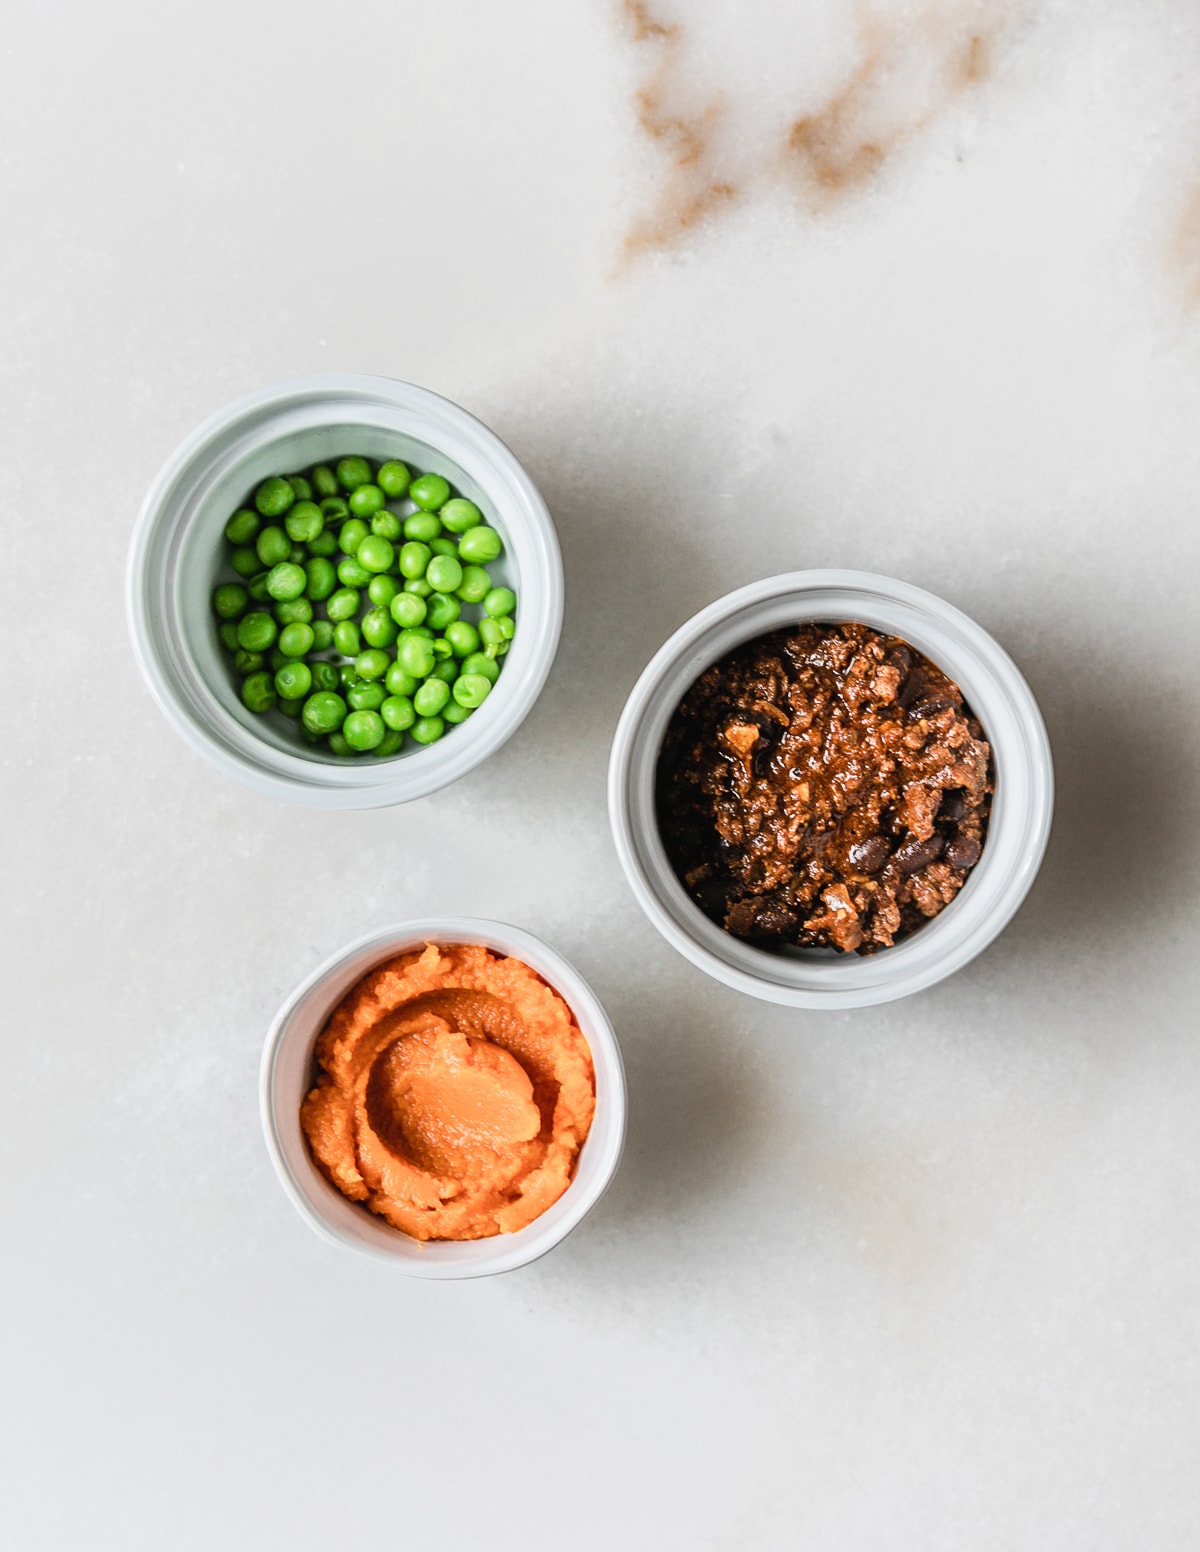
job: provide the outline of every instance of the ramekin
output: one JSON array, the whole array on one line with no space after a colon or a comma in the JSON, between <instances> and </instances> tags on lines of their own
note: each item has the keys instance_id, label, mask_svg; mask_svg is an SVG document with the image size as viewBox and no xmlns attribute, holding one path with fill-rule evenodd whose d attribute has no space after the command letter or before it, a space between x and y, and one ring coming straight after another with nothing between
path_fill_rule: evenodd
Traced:
<instances>
[{"instance_id":1,"label":"ramekin","mask_svg":"<svg viewBox=\"0 0 1200 1552\"><path fill-rule=\"evenodd\" d=\"M292 994L273 1020L265 1044L260 1072L261 1117L268 1151L287 1196L306 1223L329 1243L370 1255L411 1276L442 1280L467 1279L509 1271L542 1257L572 1231L601 1198L618 1167L626 1128L626 1089L620 1049L605 1010L586 982L564 957L533 934L497 921L450 917L411 921L376 931L346 946L316 969ZM477 944L523 961L564 998L591 1050L596 1080L596 1113L567 1191L546 1212L520 1231L473 1241L417 1241L339 1193L314 1165L299 1119L300 1103L312 1085L315 1042L333 1010L359 979L384 961L427 944Z\"/></svg>"},{"instance_id":2,"label":"ramekin","mask_svg":"<svg viewBox=\"0 0 1200 1552\"><path fill-rule=\"evenodd\" d=\"M410 800L444 787L480 764L512 735L537 700L555 656L562 620L564 578L553 521L531 479L504 442L465 410L425 388L380 377L318 374L269 387L238 400L208 420L169 457L145 499L132 539L127 570L127 613L136 659L158 705L177 732L218 768L264 794L325 809L372 808ZM209 601L223 552L223 525L259 481L272 473L293 472L350 452L375 458L398 457L426 472L438 472L477 504L504 539L505 555L490 570L519 594L518 630L495 688L477 712L433 745L407 745L390 759L344 758L303 748L290 729L246 710L222 651Z\"/></svg>"},{"instance_id":3,"label":"ramekin","mask_svg":"<svg viewBox=\"0 0 1200 1552\"><path fill-rule=\"evenodd\" d=\"M939 597L911 584L858 571L820 570L783 574L749 585L718 600L683 625L650 661L627 700L612 746L608 786L610 819L619 859L640 907L662 935L687 959L720 982L767 1001L803 1008L849 1008L878 1004L928 988L967 964L997 936L1021 904L1038 871L1049 836L1053 804L1052 758L1044 723L1028 685L1008 655L978 624ZM910 937L871 956L800 950L788 955L771 954L725 932L692 902L671 867L658 832L654 798L655 768L667 724L684 694L701 672L739 645L777 628L805 622L860 622L907 640L959 684L992 747L996 787L986 844L963 889L943 911Z\"/></svg>"}]
</instances>

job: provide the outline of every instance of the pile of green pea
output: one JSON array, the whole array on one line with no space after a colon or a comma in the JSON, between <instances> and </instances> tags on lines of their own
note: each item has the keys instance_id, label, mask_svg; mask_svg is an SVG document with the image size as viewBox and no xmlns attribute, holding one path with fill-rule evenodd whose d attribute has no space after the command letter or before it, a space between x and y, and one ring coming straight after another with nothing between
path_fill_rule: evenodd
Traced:
<instances>
[{"instance_id":1,"label":"pile of green pea","mask_svg":"<svg viewBox=\"0 0 1200 1552\"><path fill-rule=\"evenodd\" d=\"M265 479L225 526L227 575L213 590L212 605L221 639L241 680L241 699L256 714L276 709L297 722L304 742L339 755L395 755L408 735L419 744L431 744L479 708L491 691L514 635L515 593L494 583L486 567L502 555L502 540L474 503L454 493L446 478L434 473L415 473L397 459L375 467L356 454L296 475Z\"/></svg>"}]
</instances>

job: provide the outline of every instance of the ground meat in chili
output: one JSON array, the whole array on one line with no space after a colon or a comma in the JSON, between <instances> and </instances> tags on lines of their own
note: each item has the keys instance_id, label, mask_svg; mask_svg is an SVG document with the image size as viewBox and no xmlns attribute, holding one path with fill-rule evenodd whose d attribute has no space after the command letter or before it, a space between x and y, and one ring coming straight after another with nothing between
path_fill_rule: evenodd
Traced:
<instances>
[{"instance_id":1,"label":"ground meat in chili","mask_svg":"<svg viewBox=\"0 0 1200 1552\"><path fill-rule=\"evenodd\" d=\"M906 937L943 909L963 885L985 842L993 785L990 749L958 686L909 644L861 624L808 623L750 641L707 670L689 689L668 726L658 764L656 801L659 828L670 862L694 901L726 930L763 948L820 947L868 954Z\"/></svg>"}]
</instances>

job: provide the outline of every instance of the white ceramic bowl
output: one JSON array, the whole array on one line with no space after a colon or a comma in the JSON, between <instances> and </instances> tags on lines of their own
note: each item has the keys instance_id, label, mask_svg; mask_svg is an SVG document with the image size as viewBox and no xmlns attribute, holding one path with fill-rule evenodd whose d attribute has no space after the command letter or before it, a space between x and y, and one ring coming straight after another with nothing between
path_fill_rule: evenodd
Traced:
<instances>
[{"instance_id":1,"label":"white ceramic bowl","mask_svg":"<svg viewBox=\"0 0 1200 1552\"><path fill-rule=\"evenodd\" d=\"M508 1271L535 1260L557 1245L599 1201L618 1167L625 1135L626 1096L623 1066L617 1040L604 1009L581 976L562 956L532 934L498 922L465 918L416 920L372 933L340 951L311 974L280 1009L268 1032L260 1073L261 1114L267 1146L280 1181L299 1214L324 1239L392 1263L401 1273L433 1279L464 1279ZM312 1086L314 1045L333 1010L353 985L379 963L429 942L477 944L519 959L538 973L565 1000L591 1049L596 1079L596 1113L567 1192L535 1221L517 1232L467 1242L419 1242L339 1193L313 1163L299 1120L300 1103Z\"/></svg>"},{"instance_id":2,"label":"white ceramic bowl","mask_svg":"<svg viewBox=\"0 0 1200 1552\"><path fill-rule=\"evenodd\" d=\"M552 521L536 488L509 448L465 410L423 388L379 377L320 374L250 393L211 418L179 447L160 472L144 502L132 540L127 573L127 610L136 658L155 698L177 733L219 768L262 793L322 808L370 808L413 799L450 784L487 758L516 730L538 697L554 659L561 625L563 590L561 560ZM381 459L395 456L426 472L438 472L478 505L505 541L505 556L489 570L519 594L518 629L495 689L478 711L433 746L412 744L386 760L344 758L307 750L281 717L253 715L244 708L218 638L209 601L224 547L223 525L257 483L269 474L294 471L350 452Z\"/></svg>"},{"instance_id":3,"label":"white ceramic bowl","mask_svg":"<svg viewBox=\"0 0 1200 1552\"><path fill-rule=\"evenodd\" d=\"M617 851L638 902L662 935L699 968L730 986L768 1001L808 1008L842 1008L875 1005L928 987L962 967L996 937L1020 905L1038 871L1049 835L1053 802L1052 758L1043 721L1027 684L1007 654L980 626L941 599L911 584L856 571L807 571L767 578L718 600L678 629L650 662L630 695L615 734L609 770L609 809ZM958 897L916 934L871 956L800 950L786 957L769 953L727 934L692 902L670 866L656 827L654 797L655 766L667 724L685 692L702 671L739 645L772 630L807 621L864 623L907 640L958 683L992 746L996 788L985 848Z\"/></svg>"}]
</instances>

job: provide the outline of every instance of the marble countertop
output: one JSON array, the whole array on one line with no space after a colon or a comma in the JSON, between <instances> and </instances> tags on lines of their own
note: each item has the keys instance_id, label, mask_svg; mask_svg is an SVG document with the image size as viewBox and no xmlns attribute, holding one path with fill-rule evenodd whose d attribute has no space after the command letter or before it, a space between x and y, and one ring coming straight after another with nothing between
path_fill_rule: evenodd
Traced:
<instances>
[{"instance_id":1,"label":"marble countertop","mask_svg":"<svg viewBox=\"0 0 1200 1552\"><path fill-rule=\"evenodd\" d=\"M1191 1552L1200 1542L1200 1128L1196 667L1200 651L1200 13L1173 0L851 0L416 4L18 0L0 49L2 505L14 563L3 616L6 1011L1 1541L15 1552L409 1545L468 1552L722 1552L805 1547L820 1552ZM1058 815L1043 871L1019 916L980 960L923 996L862 1012L808 1014L756 1003L712 983L664 944L639 916L611 849L603 798L606 752L625 694L660 641L716 595L775 570L860 566L925 584L973 615L1010 650L1040 699L1057 759ZM135 511L160 462L200 419L249 388L313 370L375 371L423 383L469 407L508 440L541 486L560 530L569 600L558 661L534 714L501 754L450 790L400 809L322 816L264 801L207 768L166 727L135 671L122 618L123 559ZM629 1070L630 1134L621 1173L596 1213L546 1260L506 1278L430 1287L318 1242L274 1180L258 1128L256 1070L266 1023L285 994L323 957L370 927L430 912L510 918L556 943L592 982L613 1016Z\"/></svg>"}]
</instances>

